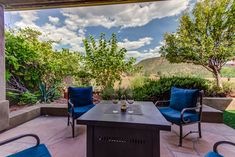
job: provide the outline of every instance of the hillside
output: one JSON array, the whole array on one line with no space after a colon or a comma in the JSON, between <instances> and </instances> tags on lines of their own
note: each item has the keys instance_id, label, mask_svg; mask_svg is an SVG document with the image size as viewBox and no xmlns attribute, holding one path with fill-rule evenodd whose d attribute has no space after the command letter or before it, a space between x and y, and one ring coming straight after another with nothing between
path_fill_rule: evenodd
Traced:
<instances>
[{"instance_id":1,"label":"hillside","mask_svg":"<svg viewBox=\"0 0 235 157\"><path fill-rule=\"evenodd\" d=\"M206 69L201 66L191 64L183 63L177 64L173 64L169 63L166 59L159 57L154 57L156 58L151 58L140 61L137 65L139 65L143 67L143 73L146 74L154 74L163 76L164 75L191 75L205 77L212 77L212 74L206 70Z\"/></svg>"}]
</instances>

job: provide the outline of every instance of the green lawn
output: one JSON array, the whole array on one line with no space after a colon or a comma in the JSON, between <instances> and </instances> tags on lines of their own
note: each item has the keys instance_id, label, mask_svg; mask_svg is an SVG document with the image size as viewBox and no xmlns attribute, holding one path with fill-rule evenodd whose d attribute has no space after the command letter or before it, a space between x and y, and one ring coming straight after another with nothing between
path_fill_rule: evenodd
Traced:
<instances>
[{"instance_id":1,"label":"green lawn","mask_svg":"<svg viewBox=\"0 0 235 157\"><path fill-rule=\"evenodd\" d=\"M224 111L224 118L223 116L224 120L224 123L231 127L235 129L235 110L230 110L228 111Z\"/></svg>"}]
</instances>

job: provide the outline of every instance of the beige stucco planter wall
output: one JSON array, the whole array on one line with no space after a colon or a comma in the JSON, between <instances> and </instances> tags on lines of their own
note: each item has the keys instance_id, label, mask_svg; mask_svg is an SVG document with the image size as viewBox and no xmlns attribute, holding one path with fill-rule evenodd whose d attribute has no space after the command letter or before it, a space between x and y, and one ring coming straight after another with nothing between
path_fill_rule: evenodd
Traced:
<instances>
[{"instance_id":1,"label":"beige stucco planter wall","mask_svg":"<svg viewBox=\"0 0 235 157\"><path fill-rule=\"evenodd\" d=\"M235 99L233 98L229 98L213 97L207 97L203 98L203 104L207 105L214 108L222 111L227 110L235 110Z\"/></svg>"},{"instance_id":2,"label":"beige stucco planter wall","mask_svg":"<svg viewBox=\"0 0 235 157\"><path fill-rule=\"evenodd\" d=\"M0 131L7 129L9 125L9 102L6 100L0 100Z\"/></svg>"}]
</instances>

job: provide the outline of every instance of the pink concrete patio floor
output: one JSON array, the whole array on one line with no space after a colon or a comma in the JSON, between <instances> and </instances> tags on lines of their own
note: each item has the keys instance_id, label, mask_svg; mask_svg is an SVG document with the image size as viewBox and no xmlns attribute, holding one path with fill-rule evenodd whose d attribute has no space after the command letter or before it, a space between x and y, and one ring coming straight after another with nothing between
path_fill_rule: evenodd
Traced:
<instances>
[{"instance_id":1,"label":"pink concrete patio floor","mask_svg":"<svg viewBox=\"0 0 235 157\"><path fill-rule=\"evenodd\" d=\"M77 126L76 130L77 134L76 138L71 138L71 128L66 125L66 117L40 117L7 131L0 134L0 141L15 136L26 133L33 133L38 134L40 138L42 143L46 144L53 157L86 157L86 126ZM225 140L235 141L235 130L223 124L203 123L202 126L202 131L203 135L202 139L197 139L197 134L193 134L187 137L183 142L183 147L177 147L178 141L178 126L173 126L171 132L161 132L161 157L203 157L208 151L212 150L213 145L216 141ZM26 148L32 145L35 141L30 138L26 138L10 144L0 147L0 157L4 157L5 156ZM220 147L219 148L220 152L224 154L227 157L235 157L235 148L231 146L225 145ZM184 131L185 133L190 129L196 129L196 125L186 126Z\"/></svg>"}]
</instances>

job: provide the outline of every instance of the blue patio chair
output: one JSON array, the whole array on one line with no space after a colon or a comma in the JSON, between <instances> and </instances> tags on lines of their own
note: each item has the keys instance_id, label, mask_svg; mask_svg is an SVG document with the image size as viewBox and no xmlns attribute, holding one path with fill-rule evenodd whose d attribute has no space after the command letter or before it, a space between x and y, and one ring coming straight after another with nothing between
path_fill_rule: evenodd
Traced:
<instances>
[{"instance_id":1,"label":"blue patio chair","mask_svg":"<svg viewBox=\"0 0 235 157\"><path fill-rule=\"evenodd\" d=\"M25 137L32 137L36 139L36 145L27 149L24 150L8 156L6 157L51 157L51 156L47 148L44 144L40 144L40 140L38 136L34 134L26 134L22 135L8 139L4 141L0 142L0 146L4 145L17 140Z\"/></svg>"},{"instance_id":2,"label":"blue patio chair","mask_svg":"<svg viewBox=\"0 0 235 157\"><path fill-rule=\"evenodd\" d=\"M166 119L167 120L173 124L175 124L179 126L180 127L180 131L179 146L182 146L182 140L187 136L192 133L199 133L199 137L201 138L201 125L202 105L202 99L203 91L199 91L198 89L182 89L174 87L171 88L171 93L170 100L166 101L158 101L154 104L159 108L159 110ZM194 123L198 123L198 131L191 131L184 136L183 135L183 126L186 125L192 124ZM159 107L157 106L161 103L169 103L169 107ZM200 103L197 107L197 101L200 96Z\"/></svg>"},{"instance_id":3,"label":"blue patio chair","mask_svg":"<svg viewBox=\"0 0 235 157\"><path fill-rule=\"evenodd\" d=\"M218 153L218 149L217 149L219 145L223 144L227 144L235 146L235 143L234 143L227 141L218 141L220 142L216 142L213 147L213 151L209 152L205 157L224 157L224 156Z\"/></svg>"},{"instance_id":4,"label":"blue patio chair","mask_svg":"<svg viewBox=\"0 0 235 157\"><path fill-rule=\"evenodd\" d=\"M93 103L93 92L92 87L69 87L68 90L68 120L67 125L71 124L72 128L72 135L74 138L75 120L88 111L95 106ZM70 118L72 118L72 121L70 121Z\"/></svg>"}]
</instances>

